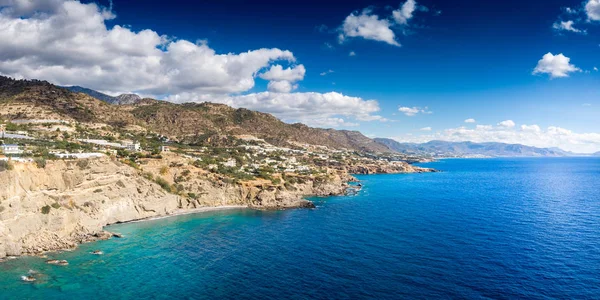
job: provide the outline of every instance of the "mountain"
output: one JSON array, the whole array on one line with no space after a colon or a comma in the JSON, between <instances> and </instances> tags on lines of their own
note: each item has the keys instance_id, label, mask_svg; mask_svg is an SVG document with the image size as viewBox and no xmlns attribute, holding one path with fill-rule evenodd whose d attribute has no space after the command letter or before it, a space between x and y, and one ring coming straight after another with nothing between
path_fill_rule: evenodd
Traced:
<instances>
[{"instance_id":1,"label":"mountain","mask_svg":"<svg viewBox=\"0 0 600 300\"><path fill-rule=\"evenodd\" d=\"M272 115L241 108L236 109L223 104L207 103L192 103L176 104L168 102L148 99L144 99L133 105L121 106L125 109L128 109L135 118L146 123L148 128L156 132L178 136L193 142L198 136L239 135L250 134L276 145L286 145L288 140L300 143L320 145L336 148L343 148L371 152L392 152L389 148L370 139L356 131L339 130L314 128L299 123L293 124L284 123Z\"/></svg>"},{"instance_id":2,"label":"mountain","mask_svg":"<svg viewBox=\"0 0 600 300\"><path fill-rule=\"evenodd\" d=\"M368 152L394 152L387 147L355 131L314 128L301 124L287 124L269 114L207 102L178 104L146 98L141 100L138 95L122 95L109 102L99 99L101 93L88 89L79 87L61 88L45 81L33 80L17 80L0 76L0 118L11 120L18 119L54 119L79 122L83 124L106 124L108 130L116 131L125 128L152 131L173 139L193 144L211 143L217 145L229 136L238 135L251 135L279 146L293 146L293 143L320 145L338 149L342 148ZM114 103L123 105L113 105L108 103Z\"/></svg>"},{"instance_id":3,"label":"mountain","mask_svg":"<svg viewBox=\"0 0 600 300\"><path fill-rule=\"evenodd\" d=\"M516 144L495 143L495 142L484 143L462 142L432 141L420 144L412 143L401 143L391 139L380 138L374 140L387 146L393 150L401 153L419 155L426 155L436 157L475 157L479 156L494 157L553 157L570 156L575 154L556 148L540 148Z\"/></svg>"},{"instance_id":4,"label":"mountain","mask_svg":"<svg viewBox=\"0 0 600 300\"><path fill-rule=\"evenodd\" d=\"M135 94L122 94L116 97L116 101L111 104L125 105L128 105L133 104L142 99L141 97Z\"/></svg>"},{"instance_id":5,"label":"mountain","mask_svg":"<svg viewBox=\"0 0 600 300\"><path fill-rule=\"evenodd\" d=\"M111 104L118 102L117 97L110 96L100 92L90 89L79 86L65 86L62 88L64 88L76 93L83 93L95 98Z\"/></svg>"},{"instance_id":6,"label":"mountain","mask_svg":"<svg viewBox=\"0 0 600 300\"><path fill-rule=\"evenodd\" d=\"M133 104L137 101L141 100L142 98L135 94L122 94L116 97L110 96L100 92L87 88L79 86L65 86L65 88L75 93L83 93L92 97L100 100L110 104L122 105L126 105Z\"/></svg>"}]
</instances>

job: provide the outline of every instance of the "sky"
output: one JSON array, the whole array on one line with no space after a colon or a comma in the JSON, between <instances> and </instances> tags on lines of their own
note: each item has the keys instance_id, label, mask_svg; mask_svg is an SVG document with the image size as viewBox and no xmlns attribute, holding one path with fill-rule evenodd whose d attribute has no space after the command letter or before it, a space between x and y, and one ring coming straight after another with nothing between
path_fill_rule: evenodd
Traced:
<instances>
[{"instance_id":1,"label":"sky","mask_svg":"<svg viewBox=\"0 0 600 300\"><path fill-rule=\"evenodd\" d=\"M358 130L371 137L388 137L404 142L423 142L434 140L519 143L539 147L556 147L580 153L600 152L600 37L600 0L488 1L457 0L453 1L417 0L379 1L290 1L284 5L279 2L230 0L211 1L105 0L0 0L0 74L17 78L42 79L61 85L79 85L114 95L132 92L145 96L178 103L211 101L271 113L287 122L300 122L319 127Z\"/></svg>"}]
</instances>

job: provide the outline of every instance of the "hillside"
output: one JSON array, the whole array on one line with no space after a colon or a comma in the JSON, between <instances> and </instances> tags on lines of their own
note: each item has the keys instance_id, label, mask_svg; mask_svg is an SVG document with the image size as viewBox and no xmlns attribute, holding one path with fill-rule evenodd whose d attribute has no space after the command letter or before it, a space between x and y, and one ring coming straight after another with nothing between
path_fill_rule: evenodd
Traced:
<instances>
[{"instance_id":1,"label":"hillside","mask_svg":"<svg viewBox=\"0 0 600 300\"><path fill-rule=\"evenodd\" d=\"M478 156L495 157L554 157L569 156L574 154L555 148L539 148L517 144L493 143L454 142L438 141L431 141L423 144L409 143L401 143L391 139L379 138L375 138L377 142L384 144L394 150L401 153L417 155L427 155L435 157L474 157Z\"/></svg>"},{"instance_id":2,"label":"hillside","mask_svg":"<svg viewBox=\"0 0 600 300\"><path fill-rule=\"evenodd\" d=\"M44 81L30 80L16 80L6 77L0 77L0 117L8 120L23 119L34 119L75 121L86 124L96 123L109 125L113 130L134 126L142 130L149 130L177 140L181 140L193 144L214 143L225 136L240 135L252 135L280 146L291 146L290 142L327 146L333 148L372 152L392 152L389 148L370 139L356 131L344 131L329 129L312 128L302 124L287 124L269 114L257 112L242 108L236 109L223 104L199 103L176 104L152 99L141 99L136 95L124 95L114 98L113 103L125 105L112 105L95 97L106 98L104 94L80 87L69 87L79 92L73 92L67 89L56 86Z\"/></svg>"}]
</instances>

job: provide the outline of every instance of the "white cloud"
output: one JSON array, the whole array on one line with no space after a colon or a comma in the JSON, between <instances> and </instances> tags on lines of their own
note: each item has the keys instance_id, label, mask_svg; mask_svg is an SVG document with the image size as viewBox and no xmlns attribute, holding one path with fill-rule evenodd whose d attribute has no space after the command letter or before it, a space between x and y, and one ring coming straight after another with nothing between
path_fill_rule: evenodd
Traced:
<instances>
[{"instance_id":1,"label":"white cloud","mask_svg":"<svg viewBox=\"0 0 600 300\"><path fill-rule=\"evenodd\" d=\"M340 30L339 39L340 43L344 42L349 37L361 37L365 39L383 42L396 46L401 46L395 39L395 34L390 27L392 25L387 19L381 19L376 15L369 9L365 9L359 14L355 12L346 17Z\"/></svg>"},{"instance_id":2,"label":"white cloud","mask_svg":"<svg viewBox=\"0 0 600 300\"><path fill-rule=\"evenodd\" d=\"M330 69L331 70L325 71L320 73L320 76L325 76L331 73L334 73L334 71Z\"/></svg>"},{"instance_id":3,"label":"white cloud","mask_svg":"<svg viewBox=\"0 0 600 300\"><path fill-rule=\"evenodd\" d=\"M523 124L525 125L521 125L521 130L525 131L540 132L541 132L541 128L537 125L527 125Z\"/></svg>"},{"instance_id":4,"label":"white cloud","mask_svg":"<svg viewBox=\"0 0 600 300\"><path fill-rule=\"evenodd\" d=\"M353 51L352 50L349 54L349 56L352 56L350 57L355 56L356 56L356 53Z\"/></svg>"},{"instance_id":5,"label":"white cloud","mask_svg":"<svg viewBox=\"0 0 600 300\"><path fill-rule=\"evenodd\" d=\"M302 122L308 125L319 126L337 124L337 126L354 126L357 122L349 122L348 119L359 121L387 121L386 119L376 114L380 109L377 101L348 96L336 92L322 93L286 93L263 92L244 95L220 96L202 95L187 93L168 98L169 101L180 103L187 102L200 102L207 101L226 104L235 107L241 107L269 113L288 122ZM339 122L340 118L345 122Z\"/></svg>"},{"instance_id":6,"label":"white cloud","mask_svg":"<svg viewBox=\"0 0 600 300\"><path fill-rule=\"evenodd\" d=\"M585 11L589 20L594 21L600 21L600 0L590 0L586 3L585 7Z\"/></svg>"},{"instance_id":7,"label":"white cloud","mask_svg":"<svg viewBox=\"0 0 600 300\"><path fill-rule=\"evenodd\" d=\"M282 65L273 65L268 71L263 73L258 76L261 78L267 80L281 81L283 80L293 82L303 80L306 72L305 67L301 65L284 69Z\"/></svg>"},{"instance_id":8,"label":"white cloud","mask_svg":"<svg viewBox=\"0 0 600 300\"><path fill-rule=\"evenodd\" d=\"M594 71L598 71L598 68L596 67L593 68Z\"/></svg>"},{"instance_id":9,"label":"white cloud","mask_svg":"<svg viewBox=\"0 0 600 300\"><path fill-rule=\"evenodd\" d=\"M297 85L293 83L297 81L303 80L305 75L306 71L303 65L299 65L294 67L290 67L285 69L280 65L273 65L269 70L259 75L260 78L267 80L269 80L268 86L268 90L274 92L279 92L288 93L293 90L297 89Z\"/></svg>"},{"instance_id":10,"label":"white cloud","mask_svg":"<svg viewBox=\"0 0 600 300\"><path fill-rule=\"evenodd\" d=\"M590 103L585 103L583 104L582 105L582 106L586 107L590 107L593 105Z\"/></svg>"},{"instance_id":11,"label":"white cloud","mask_svg":"<svg viewBox=\"0 0 600 300\"><path fill-rule=\"evenodd\" d=\"M502 127L509 128L515 127L515 125L516 125L514 121L510 120L506 120L504 121L503 121L497 124L498 125Z\"/></svg>"},{"instance_id":12,"label":"white cloud","mask_svg":"<svg viewBox=\"0 0 600 300\"><path fill-rule=\"evenodd\" d=\"M223 94L244 92L254 87L256 73L277 61L295 62L295 58L292 52L275 48L269 49L264 48L237 54L218 54L204 42L193 43L185 40L173 40L150 29L137 31L118 25L108 28L105 21L115 18L114 14L92 3L84 4L77 1L53 0L30 1L20 0L3 0L4 7L0 12L0 62L0 73L19 78L35 78L48 80L61 85L80 85L113 93L134 91L149 95L173 95L184 92Z\"/></svg>"},{"instance_id":13,"label":"white cloud","mask_svg":"<svg viewBox=\"0 0 600 300\"><path fill-rule=\"evenodd\" d=\"M421 143L433 140L440 140L457 142L464 141L470 141L479 143L484 142L496 142L514 144L521 144L530 146L547 148L552 147L557 147L561 149L578 153L592 153L600 151L600 133L576 133L570 130L554 126L550 126L544 130L537 125L524 125L519 128L494 127L487 125L479 125L474 129L469 129L464 127L452 128L430 134L414 135L405 135L394 138L401 142L410 142Z\"/></svg>"},{"instance_id":14,"label":"white cloud","mask_svg":"<svg viewBox=\"0 0 600 300\"><path fill-rule=\"evenodd\" d=\"M463 121L466 123L476 123L476 120L472 118L470 118Z\"/></svg>"},{"instance_id":15,"label":"white cloud","mask_svg":"<svg viewBox=\"0 0 600 300\"><path fill-rule=\"evenodd\" d=\"M399 111L403 113L407 116L414 116L420 113L425 114L431 114L432 112L428 110L428 107L423 108L417 107L399 107L398 110Z\"/></svg>"},{"instance_id":16,"label":"white cloud","mask_svg":"<svg viewBox=\"0 0 600 300\"><path fill-rule=\"evenodd\" d=\"M543 58L538 61L538 63L533 72L533 74L538 74L542 73L549 74L551 78L568 77L569 73L576 72L581 70L574 65L570 63L570 59L562 54L554 55L549 52L543 56Z\"/></svg>"},{"instance_id":17,"label":"white cloud","mask_svg":"<svg viewBox=\"0 0 600 300\"><path fill-rule=\"evenodd\" d=\"M558 21L553 24L553 28L560 31L560 30L569 31L577 33L585 33L585 31L583 31L574 27L574 21L570 20L568 21Z\"/></svg>"},{"instance_id":18,"label":"white cloud","mask_svg":"<svg viewBox=\"0 0 600 300\"><path fill-rule=\"evenodd\" d=\"M293 84L289 81L283 80L279 81L269 81L267 88L268 90L272 92L283 93L288 93L292 91L293 90L297 89L297 85Z\"/></svg>"},{"instance_id":19,"label":"white cloud","mask_svg":"<svg viewBox=\"0 0 600 300\"><path fill-rule=\"evenodd\" d=\"M424 127L419 130L421 131L430 131L433 129L430 127Z\"/></svg>"},{"instance_id":20,"label":"white cloud","mask_svg":"<svg viewBox=\"0 0 600 300\"><path fill-rule=\"evenodd\" d=\"M417 7L416 1L414 0L407 0L406 2L401 5L401 8L392 12L392 15L396 23L403 25L407 24L409 20L413 17L413 14Z\"/></svg>"}]
</instances>

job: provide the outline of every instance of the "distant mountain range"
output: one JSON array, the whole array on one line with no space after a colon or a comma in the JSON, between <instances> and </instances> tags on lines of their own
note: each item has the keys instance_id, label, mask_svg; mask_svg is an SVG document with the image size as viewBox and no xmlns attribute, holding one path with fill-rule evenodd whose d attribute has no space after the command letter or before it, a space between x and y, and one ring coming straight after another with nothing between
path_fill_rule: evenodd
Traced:
<instances>
[{"instance_id":1,"label":"distant mountain range","mask_svg":"<svg viewBox=\"0 0 600 300\"><path fill-rule=\"evenodd\" d=\"M128 105L133 104L137 101L141 100L142 98L135 94L124 94L114 97L91 89L79 86L66 86L62 87L76 93L83 93L100 100L106 102L110 104L121 105Z\"/></svg>"},{"instance_id":2,"label":"distant mountain range","mask_svg":"<svg viewBox=\"0 0 600 300\"><path fill-rule=\"evenodd\" d=\"M376 138L375 141L385 145L397 152L414 155L422 155L436 157L554 157L575 156L577 154L556 148L540 148L516 144L510 144L490 142L486 143L462 142L432 141L420 144L412 143L401 143L391 139L381 138ZM600 153L595 154L600 156Z\"/></svg>"}]
</instances>

